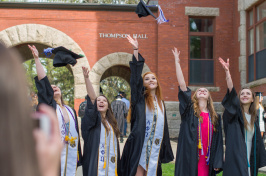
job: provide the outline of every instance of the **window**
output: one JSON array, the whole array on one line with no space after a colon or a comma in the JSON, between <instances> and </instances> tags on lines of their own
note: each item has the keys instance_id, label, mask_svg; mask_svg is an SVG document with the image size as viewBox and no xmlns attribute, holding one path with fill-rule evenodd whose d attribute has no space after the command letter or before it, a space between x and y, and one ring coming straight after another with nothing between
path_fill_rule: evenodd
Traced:
<instances>
[{"instance_id":1,"label":"window","mask_svg":"<svg viewBox=\"0 0 266 176\"><path fill-rule=\"evenodd\" d=\"M248 80L249 82L263 78L266 78L266 1L257 6L254 6L251 11L248 12L248 20L247 18L248 24L248 29L247 27L248 35L247 33L248 39L248 55L247 59L248 65Z\"/></svg>"},{"instance_id":2,"label":"window","mask_svg":"<svg viewBox=\"0 0 266 176\"><path fill-rule=\"evenodd\" d=\"M214 64L213 53L214 47L213 49L214 37L214 19L212 18L199 18L191 17L190 19L189 17L190 26L189 39L190 43L189 44L190 50L189 48L190 53L189 66L189 84L192 85L213 85L214 83Z\"/></svg>"}]
</instances>

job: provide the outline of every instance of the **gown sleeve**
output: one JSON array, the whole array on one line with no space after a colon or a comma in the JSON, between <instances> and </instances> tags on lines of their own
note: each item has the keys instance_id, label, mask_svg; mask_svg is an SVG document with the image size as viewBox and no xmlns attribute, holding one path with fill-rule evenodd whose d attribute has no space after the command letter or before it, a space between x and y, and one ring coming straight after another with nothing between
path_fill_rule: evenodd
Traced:
<instances>
[{"instance_id":1,"label":"gown sleeve","mask_svg":"<svg viewBox=\"0 0 266 176\"><path fill-rule=\"evenodd\" d=\"M188 112L189 109L192 103L191 98L191 91L187 86L187 91L182 91L179 86L179 90L178 97L180 103L179 105L179 109L181 117L181 119L184 119L186 112Z\"/></svg>"},{"instance_id":2,"label":"gown sleeve","mask_svg":"<svg viewBox=\"0 0 266 176\"><path fill-rule=\"evenodd\" d=\"M37 76L34 78L35 80L36 87L38 91L38 98L39 104L42 103L46 104L53 107L55 110L56 108L56 103L53 97L54 93L54 92L48 79L47 76L40 80L39 81Z\"/></svg>"},{"instance_id":3,"label":"gown sleeve","mask_svg":"<svg viewBox=\"0 0 266 176\"><path fill-rule=\"evenodd\" d=\"M213 166L215 168L222 168L223 166L223 143L222 128L221 117L219 114L218 117L219 118L218 121L219 125L217 131L218 129L218 141L217 143L215 156Z\"/></svg>"},{"instance_id":4,"label":"gown sleeve","mask_svg":"<svg viewBox=\"0 0 266 176\"><path fill-rule=\"evenodd\" d=\"M130 64L131 75L130 77L131 95L131 104L132 112L137 103L140 101L141 97L141 96L145 96L143 94L143 81L142 76L141 76L145 60L141 55L142 54L138 54L139 61L138 62L133 54L132 61L131 60L129 64ZM135 117L132 113L131 118L131 122L133 122L135 121Z\"/></svg>"},{"instance_id":5,"label":"gown sleeve","mask_svg":"<svg viewBox=\"0 0 266 176\"><path fill-rule=\"evenodd\" d=\"M238 98L237 95L235 88L233 88L230 93L228 89L226 94L222 102L223 107L224 105L225 110L225 114L222 116L227 119L224 120L226 123L232 120L236 117L237 117L237 113L240 108L240 103Z\"/></svg>"},{"instance_id":6,"label":"gown sleeve","mask_svg":"<svg viewBox=\"0 0 266 176\"><path fill-rule=\"evenodd\" d=\"M263 139L260 134L261 134L259 126L259 121L257 120L255 121L256 129L257 137L256 137L258 140L257 139L258 143L257 145L259 146L257 150L259 153L257 155L259 158L258 168L260 168L266 166L266 153L264 144Z\"/></svg>"},{"instance_id":7,"label":"gown sleeve","mask_svg":"<svg viewBox=\"0 0 266 176\"><path fill-rule=\"evenodd\" d=\"M98 113L96 99L94 104L93 104L89 96L87 96L87 105L85 109L85 113L83 118L82 119L81 126L82 136L85 142L86 138L87 139L90 129L94 127L97 123L98 117Z\"/></svg>"},{"instance_id":8,"label":"gown sleeve","mask_svg":"<svg viewBox=\"0 0 266 176\"><path fill-rule=\"evenodd\" d=\"M78 120L75 109L73 109L75 119L76 123L76 128L78 135L78 139L79 137L78 142L78 156L77 167L81 166L82 164L82 155L81 151L80 136L79 129Z\"/></svg>"}]
</instances>

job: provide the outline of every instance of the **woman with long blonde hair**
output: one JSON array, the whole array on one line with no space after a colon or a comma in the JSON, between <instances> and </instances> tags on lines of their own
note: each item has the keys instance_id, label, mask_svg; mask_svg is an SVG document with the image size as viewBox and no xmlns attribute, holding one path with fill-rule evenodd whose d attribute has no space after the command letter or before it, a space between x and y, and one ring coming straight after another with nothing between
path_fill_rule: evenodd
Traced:
<instances>
[{"instance_id":1,"label":"woman with long blonde hair","mask_svg":"<svg viewBox=\"0 0 266 176\"><path fill-rule=\"evenodd\" d=\"M179 109L181 117L181 122L179 135L178 140L178 145L176 157L175 170L175 176L215 176L217 172L221 170L223 163L223 146L221 122L221 117L215 112L212 99L209 91L205 88L200 88L196 90L194 94L191 99L191 91L186 85L180 64L180 60L179 58L180 52L175 47L173 51L175 59L177 79L179 84L179 92L178 96L180 104Z\"/></svg>"},{"instance_id":2,"label":"woman with long blonde hair","mask_svg":"<svg viewBox=\"0 0 266 176\"><path fill-rule=\"evenodd\" d=\"M257 117L255 95L253 91L249 88L245 88L241 89L238 96L234 87L233 88L233 83L229 69L229 58L226 63L222 58L218 58L225 71L226 75L226 80L228 89L226 94L222 102L225 109L223 116L224 128L226 143L226 147L224 167L223 175L226 176L238 175L245 176L254 176L258 175L258 169L266 165L266 154L265 149L260 133L259 125Z\"/></svg>"},{"instance_id":3,"label":"woman with long blonde hair","mask_svg":"<svg viewBox=\"0 0 266 176\"><path fill-rule=\"evenodd\" d=\"M166 114L159 81L155 74L151 72L145 73L142 78L141 76L145 60L138 52L138 41L128 36L127 38L134 48L134 52L132 60L130 63L131 75L130 83L131 89L131 132L126 142L121 159L121 176L161 176L162 174L161 163L168 163L174 159L170 142Z\"/></svg>"},{"instance_id":4,"label":"woman with long blonde hair","mask_svg":"<svg viewBox=\"0 0 266 176\"><path fill-rule=\"evenodd\" d=\"M64 143L62 152L61 153L60 175L65 176L74 176L77 171L77 167L81 165L81 153L80 138L79 131L78 122L75 110L68 106L64 104L62 93L59 87L55 85L51 85L39 58L39 53L36 47L33 44L32 46L28 45L28 46L31 51L35 61L36 66L37 76L33 79L35 79L35 84L38 91L38 100L39 104L42 103L46 104L52 107L56 112L60 130L61 138L62 142Z\"/></svg>"}]
</instances>

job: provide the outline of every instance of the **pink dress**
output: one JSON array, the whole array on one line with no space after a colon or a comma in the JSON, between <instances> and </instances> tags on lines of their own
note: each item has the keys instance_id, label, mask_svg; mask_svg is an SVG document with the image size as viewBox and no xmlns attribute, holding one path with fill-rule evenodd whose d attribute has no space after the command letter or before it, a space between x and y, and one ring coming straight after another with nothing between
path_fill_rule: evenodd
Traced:
<instances>
[{"instance_id":1,"label":"pink dress","mask_svg":"<svg viewBox=\"0 0 266 176\"><path fill-rule=\"evenodd\" d=\"M208 128L209 114L204 112L201 112L200 116L203 117L203 122L201 124L202 136L202 140L204 155L201 155L201 151L199 151L200 153L200 158L198 164L198 176L208 176L209 174L209 165L207 165L205 155L206 157L207 152L208 142ZM212 129L212 134L213 132L213 127ZM210 141L211 143L211 138Z\"/></svg>"}]
</instances>

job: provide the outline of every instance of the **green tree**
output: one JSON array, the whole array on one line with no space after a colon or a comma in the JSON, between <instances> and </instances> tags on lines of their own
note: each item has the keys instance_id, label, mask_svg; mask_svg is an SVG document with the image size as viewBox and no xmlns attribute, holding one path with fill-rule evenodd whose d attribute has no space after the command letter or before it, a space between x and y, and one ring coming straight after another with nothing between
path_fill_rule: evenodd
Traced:
<instances>
[{"instance_id":1,"label":"green tree","mask_svg":"<svg viewBox=\"0 0 266 176\"><path fill-rule=\"evenodd\" d=\"M110 103L114 100L115 100L115 96L117 96L120 90L121 91L125 92L127 96L127 97L125 98L130 99L130 95L131 91L129 83L124 79L119 77L113 76L111 76L101 81L100 85L103 91L103 93L107 98Z\"/></svg>"},{"instance_id":2,"label":"green tree","mask_svg":"<svg viewBox=\"0 0 266 176\"><path fill-rule=\"evenodd\" d=\"M62 95L64 100L66 104L72 107L74 107L74 78L70 68L68 67L53 67L53 61L52 59L44 58L40 58L40 60L46 72L48 78L51 84L57 85L61 90ZM35 84L34 77L37 76L36 68L34 59L27 61L23 63L24 67L26 70L26 74L29 87L29 91L37 93L37 90Z\"/></svg>"}]
</instances>

